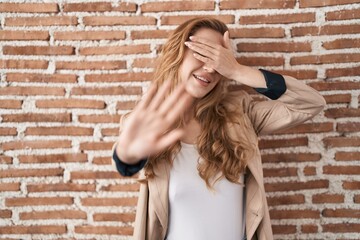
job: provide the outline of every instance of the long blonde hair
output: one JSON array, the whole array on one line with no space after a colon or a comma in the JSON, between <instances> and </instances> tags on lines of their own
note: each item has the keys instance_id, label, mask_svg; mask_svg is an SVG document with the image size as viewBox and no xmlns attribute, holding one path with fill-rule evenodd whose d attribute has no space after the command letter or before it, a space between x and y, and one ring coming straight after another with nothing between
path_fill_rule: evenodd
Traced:
<instances>
[{"instance_id":1,"label":"long blonde hair","mask_svg":"<svg viewBox=\"0 0 360 240\"><path fill-rule=\"evenodd\" d=\"M196 144L200 156L203 161L199 161L198 166L198 171L200 176L206 183L207 187L212 189L215 182L223 177L234 183L239 183L240 174L244 172L246 165L246 161L251 153L253 146L249 145L245 135L243 140L236 140L229 137L228 130L228 124L233 123L240 124L243 129L248 127L245 120L242 117L243 113L241 106L231 107L233 100L228 98L227 81L221 79L212 91L195 103L195 118L200 124L201 128L201 132ZM201 28L208 28L217 31L223 35L228 29L226 25L220 21L214 18L204 17L198 17L187 21L176 28L163 46L155 71L153 80L157 87L161 86L165 81L172 81L171 86L171 92L181 81L179 74L179 69L184 57L185 49L184 42L189 40L189 37ZM159 153L154 156L150 156L144 168L146 178L150 178L154 177L154 167L163 161L167 161L171 164L174 156L181 148L179 141L162 152ZM177 126L179 126L185 122L180 121Z\"/></svg>"}]
</instances>

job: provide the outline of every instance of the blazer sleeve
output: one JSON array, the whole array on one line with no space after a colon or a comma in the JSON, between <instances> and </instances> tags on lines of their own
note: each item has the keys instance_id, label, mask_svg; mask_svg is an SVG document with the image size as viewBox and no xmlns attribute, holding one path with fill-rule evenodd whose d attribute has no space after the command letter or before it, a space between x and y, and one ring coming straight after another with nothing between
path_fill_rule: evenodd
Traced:
<instances>
[{"instance_id":1,"label":"blazer sleeve","mask_svg":"<svg viewBox=\"0 0 360 240\"><path fill-rule=\"evenodd\" d=\"M281 76L286 86L284 92L280 95L276 97L276 100L260 101L254 101L250 96L246 96L244 109L251 121L255 130L258 135L265 134L270 134L274 132L287 129L302 123L318 114L323 109L326 104L325 100L317 91L292 77L288 76ZM268 88L271 81L276 81L276 79L266 79ZM267 91L265 90L261 91L255 90L269 97L272 95L263 93Z\"/></svg>"}]
</instances>

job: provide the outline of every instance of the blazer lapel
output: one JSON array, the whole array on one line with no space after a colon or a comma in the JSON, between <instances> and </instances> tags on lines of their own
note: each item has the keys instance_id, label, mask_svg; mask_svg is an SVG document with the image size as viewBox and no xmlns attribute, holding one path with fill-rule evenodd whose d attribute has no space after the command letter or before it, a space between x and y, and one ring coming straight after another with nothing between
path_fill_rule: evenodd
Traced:
<instances>
[{"instance_id":1,"label":"blazer lapel","mask_svg":"<svg viewBox=\"0 0 360 240\"><path fill-rule=\"evenodd\" d=\"M153 204L155 213L158 217L159 221L162 226L163 232L162 234L164 238L167 230L168 222L168 210L169 206L168 199L168 190L169 178L170 172L169 174L170 167L166 161L163 161L163 163L157 165L154 169L154 174L157 176L149 180L148 184L150 195L150 200Z\"/></svg>"}]
</instances>

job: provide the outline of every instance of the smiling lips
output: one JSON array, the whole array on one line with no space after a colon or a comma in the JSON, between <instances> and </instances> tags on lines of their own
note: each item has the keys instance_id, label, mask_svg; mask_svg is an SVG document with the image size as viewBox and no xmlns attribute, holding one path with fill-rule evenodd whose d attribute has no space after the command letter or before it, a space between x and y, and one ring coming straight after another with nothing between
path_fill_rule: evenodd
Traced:
<instances>
[{"instance_id":1,"label":"smiling lips","mask_svg":"<svg viewBox=\"0 0 360 240\"><path fill-rule=\"evenodd\" d=\"M211 82L208 77L197 75L193 74L194 78L198 80L202 83L204 83L201 85L207 85L211 83Z\"/></svg>"}]
</instances>

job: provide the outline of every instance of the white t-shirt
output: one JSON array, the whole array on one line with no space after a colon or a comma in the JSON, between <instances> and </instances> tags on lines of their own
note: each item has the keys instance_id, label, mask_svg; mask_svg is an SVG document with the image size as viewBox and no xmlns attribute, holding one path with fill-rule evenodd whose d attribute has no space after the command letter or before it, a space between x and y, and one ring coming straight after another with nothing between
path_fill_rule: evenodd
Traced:
<instances>
[{"instance_id":1,"label":"white t-shirt","mask_svg":"<svg viewBox=\"0 0 360 240\"><path fill-rule=\"evenodd\" d=\"M204 180L199 176L197 168L199 154L195 145L181 143L181 149L175 158L173 166L170 172L169 193L169 227L167 235L167 240L229 240L239 240L243 239L245 230L245 220L243 202L244 200L243 195L244 185L232 183L224 178L218 181L214 186L215 192L208 189ZM240 181L243 183L243 174Z\"/></svg>"}]
</instances>

